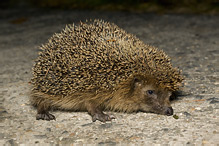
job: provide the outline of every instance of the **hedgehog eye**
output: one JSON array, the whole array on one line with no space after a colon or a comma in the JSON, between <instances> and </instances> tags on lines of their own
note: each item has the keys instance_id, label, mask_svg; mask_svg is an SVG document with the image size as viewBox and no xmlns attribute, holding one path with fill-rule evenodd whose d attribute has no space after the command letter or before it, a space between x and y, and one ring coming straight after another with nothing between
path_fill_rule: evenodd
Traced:
<instances>
[{"instance_id":1,"label":"hedgehog eye","mask_svg":"<svg viewBox=\"0 0 219 146\"><path fill-rule=\"evenodd\" d=\"M152 90L147 90L147 92L150 96L151 95L155 92Z\"/></svg>"}]
</instances>

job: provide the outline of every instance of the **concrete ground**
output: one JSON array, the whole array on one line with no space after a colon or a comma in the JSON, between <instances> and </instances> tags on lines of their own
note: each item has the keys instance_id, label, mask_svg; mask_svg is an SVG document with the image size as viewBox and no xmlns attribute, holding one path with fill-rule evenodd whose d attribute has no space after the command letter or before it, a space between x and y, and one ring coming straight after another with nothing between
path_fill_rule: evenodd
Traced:
<instances>
[{"instance_id":1,"label":"concrete ground","mask_svg":"<svg viewBox=\"0 0 219 146\"><path fill-rule=\"evenodd\" d=\"M219 16L201 15L149 14L144 14L120 12L85 11L43 10L31 9L25 10L13 9L11 10L0 10L0 89L0 145L35 144L41 145L64 144L70 144L79 145L84 144L107 145L129 145L133 144L144 145L154 144L185 145L219 145L219 36ZM37 56L39 50L39 46L47 41L55 32L59 32L68 24L76 23L90 18L94 19L97 18L116 23L116 24L130 33L134 34L146 43L153 45L165 51L172 59L173 65L178 67L182 70L186 80L184 81L183 94L179 99L172 104L175 112L180 118L176 119L171 116L165 116L147 113L134 113L130 114L120 113L112 113L117 118L111 122L104 123L98 122L91 122L91 118L86 112L72 112L54 111L57 121L49 121L35 120L36 109L31 106L29 102L29 95L31 87L29 83L31 76L31 69Z\"/></svg>"}]
</instances>

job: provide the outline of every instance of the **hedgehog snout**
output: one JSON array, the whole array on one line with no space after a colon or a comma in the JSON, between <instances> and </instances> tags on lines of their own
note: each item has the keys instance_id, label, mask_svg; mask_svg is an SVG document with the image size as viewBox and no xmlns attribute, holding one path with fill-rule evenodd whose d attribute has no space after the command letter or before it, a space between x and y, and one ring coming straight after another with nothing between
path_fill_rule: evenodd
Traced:
<instances>
[{"instance_id":1,"label":"hedgehog snout","mask_svg":"<svg viewBox=\"0 0 219 146\"><path fill-rule=\"evenodd\" d=\"M164 114L168 116L169 116L173 115L173 111L174 112L172 107L166 107L164 110Z\"/></svg>"}]
</instances>

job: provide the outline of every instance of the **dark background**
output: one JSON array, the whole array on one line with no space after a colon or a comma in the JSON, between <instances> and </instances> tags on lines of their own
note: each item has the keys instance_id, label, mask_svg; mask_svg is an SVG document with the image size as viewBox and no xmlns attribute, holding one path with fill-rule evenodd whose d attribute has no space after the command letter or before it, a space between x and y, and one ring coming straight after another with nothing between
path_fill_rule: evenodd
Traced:
<instances>
[{"instance_id":1,"label":"dark background","mask_svg":"<svg viewBox=\"0 0 219 146\"><path fill-rule=\"evenodd\" d=\"M219 0L0 0L0 7L1 9L5 9L17 7L23 7L44 8L67 9L85 9L96 10L121 11L144 12L167 13L178 13L207 14L218 14L219 12Z\"/></svg>"}]
</instances>

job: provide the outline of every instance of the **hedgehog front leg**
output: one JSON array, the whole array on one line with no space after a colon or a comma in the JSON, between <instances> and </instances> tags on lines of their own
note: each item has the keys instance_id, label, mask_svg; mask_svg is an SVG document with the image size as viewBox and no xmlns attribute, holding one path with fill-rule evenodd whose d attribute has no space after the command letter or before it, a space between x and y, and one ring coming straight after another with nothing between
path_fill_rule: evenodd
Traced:
<instances>
[{"instance_id":1,"label":"hedgehog front leg","mask_svg":"<svg viewBox=\"0 0 219 146\"><path fill-rule=\"evenodd\" d=\"M86 107L88 112L91 116L92 117L92 121L95 122L97 120L98 120L102 122L111 121L113 119L115 119L115 117L111 116L108 115L103 113L101 109L92 103L90 102L86 102Z\"/></svg>"},{"instance_id":2,"label":"hedgehog front leg","mask_svg":"<svg viewBox=\"0 0 219 146\"><path fill-rule=\"evenodd\" d=\"M49 121L52 120L56 120L55 116L49 113L49 107L45 106L45 104L41 104L37 106L37 111L36 120L40 120L40 119Z\"/></svg>"},{"instance_id":3,"label":"hedgehog front leg","mask_svg":"<svg viewBox=\"0 0 219 146\"><path fill-rule=\"evenodd\" d=\"M50 99L49 95L47 95L41 92L34 90L32 90L31 95L30 101L32 105L33 104L36 108L37 106L37 111L36 120L40 120L40 119L49 121L51 120L55 120L55 116L49 113L50 108L50 104L51 104L49 99Z\"/></svg>"}]
</instances>

